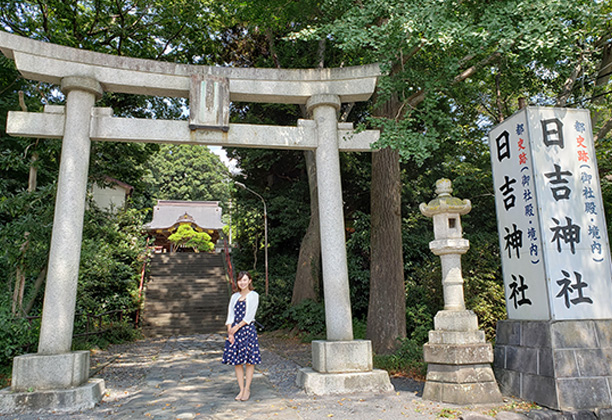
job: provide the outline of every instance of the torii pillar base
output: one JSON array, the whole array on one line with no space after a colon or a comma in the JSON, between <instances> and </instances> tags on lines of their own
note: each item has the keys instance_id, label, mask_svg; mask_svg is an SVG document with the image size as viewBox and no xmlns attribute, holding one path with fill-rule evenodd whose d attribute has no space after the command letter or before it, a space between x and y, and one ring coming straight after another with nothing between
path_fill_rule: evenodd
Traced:
<instances>
[{"instance_id":1,"label":"torii pillar base","mask_svg":"<svg viewBox=\"0 0 612 420\"><path fill-rule=\"evenodd\" d=\"M13 413L21 411L52 410L65 411L69 412L92 408L102 399L105 390L104 381L100 379L89 379L89 351L78 351L55 355L27 354L13 358L13 364L12 387L0 390L0 413Z\"/></svg>"},{"instance_id":2,"label":"torii pillar base","mask_svg":"<svg viewBox=\"0 0 612 420\"><path fill-rule=\"evenodd\" d=\"M394 390L386 370L373 369L371 341L367 340L333 341L312 341L313 368L304 368L299 370L296 382L308 395L322 395L343 394L359 392L389 392Z\"/></svg>"}]
</instances>

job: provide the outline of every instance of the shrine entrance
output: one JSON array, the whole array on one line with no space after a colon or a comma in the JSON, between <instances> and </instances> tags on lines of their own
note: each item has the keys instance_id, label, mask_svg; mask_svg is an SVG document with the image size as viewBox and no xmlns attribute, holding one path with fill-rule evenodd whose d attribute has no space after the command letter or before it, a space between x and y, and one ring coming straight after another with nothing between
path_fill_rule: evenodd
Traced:
<instances>
[{"instance_id":1,"label":"shrine entrance","mask_svg":"<svg viewBox=\"0 0 612 420\"><path fill-rule=\"evenodd\" d=\"M11 396L3 394L0 399L23 402L19 395L28 391L29 401L44 400L45 406L67 404L71 407L90 407L102 397L103 381L89 378L89 352L70 352L71 347L91 141L148 142L307 150L315 151L321 235L321 246L327 339L312 344L313 367L299 371L298 379L307 392L317 394L388 390L392 389L387 372L372 369L371 342L353 339L339 161L339 151L370 151L370 144L378 139L378 131L353 132L352 123L338 123L337 114L341 104L368 100L374 91L380 72L378 64L347 68L290 70L211 67L169 63L109 55L39 42L0 31L0 50L15 63L17 68L25 78L59 85L66 98L66 106L46 106L43 113L9 112L6 132L17 137L62 138L62 151L38 353L16 357L14 363ZM113 117L113 109L93 106L104 92L190 98L190 121L130 119ZM294 127L236 124L229 124L229 101L295 104L305 105L311 118L302 120Z\"/></svg>"}]
</instances>

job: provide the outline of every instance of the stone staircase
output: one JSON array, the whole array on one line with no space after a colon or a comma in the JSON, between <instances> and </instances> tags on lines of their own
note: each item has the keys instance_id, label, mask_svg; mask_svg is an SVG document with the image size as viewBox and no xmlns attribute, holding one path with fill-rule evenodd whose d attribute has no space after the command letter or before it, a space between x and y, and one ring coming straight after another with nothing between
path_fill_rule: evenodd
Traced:
<instances>
[{"instance_id":1,"label":"stone staircase","mask_svg":"<svg viewBox=\"0 0 612 420\"><path fill-rule=\"evenodd\" d=\"M143 333L148 337L224 332L229 296L222 254L194 253L170 253L166 254L154 254L151 264L151 274L146 288L144 314Z\"/></svg>"}]
</instances>

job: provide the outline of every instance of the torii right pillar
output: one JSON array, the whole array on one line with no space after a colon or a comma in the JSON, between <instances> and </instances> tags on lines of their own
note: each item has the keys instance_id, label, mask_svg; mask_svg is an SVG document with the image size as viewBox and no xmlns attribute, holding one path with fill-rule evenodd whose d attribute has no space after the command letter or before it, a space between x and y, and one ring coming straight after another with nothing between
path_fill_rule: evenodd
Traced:
<instances>
[{"instance_id":1,"label":"torii right pillar","mask_svg":"<svg viewBox=\"0 0 612 420\"><path fill-rule=\"evenodd\" d=\"M491 130L489 137L508 320L498 321L494 368L503 393L534 401L549 408L566 411L583 410L612 413L612 282L610 252L589 113L585 110L527 106Z\"/></svg>"}]
</instances>

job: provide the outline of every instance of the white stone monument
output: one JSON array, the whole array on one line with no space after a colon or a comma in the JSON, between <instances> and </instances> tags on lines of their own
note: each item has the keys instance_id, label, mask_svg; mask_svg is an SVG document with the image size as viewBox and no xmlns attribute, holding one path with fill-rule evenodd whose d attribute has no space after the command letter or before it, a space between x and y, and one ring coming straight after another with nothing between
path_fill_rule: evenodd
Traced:
<instances>
[{"instance_id":1,"label":"white stone monument","mask_svg":"<svg viewBox=\"0 0 612 420\"><path fill-rule=\"evenodd\" d=\"M9 112L6 133L18 136L44 138L62 138L62 156L38 353L15 357L11 390L0 390L0 411L10 411L19 407L42 408L81 408L91 406L100 400L104 387L102 380L89 379L89 352L70 352L72 338L88 166L91 141L126 141L310 150L315 150L317 169L324 291L326 310L327 340L313 345L314 371L300 372L301 381L307 392L326 393L392 389L387 373L373 370L370 342L353 340L338 151L370 151L370 144L378 139L378 131L354 132L351 123L338 123L337 113L341 103L365 101L373 94L380 71L378 65L330 69L293 70L230 68L184 65L108 55L35 41L0 31L0 50L16 63L16 67L25 78L58 84L67 97L65 106L46 106L43 113ZM105 91L110 92L191 98L191 121L175 121L115 118L111 108L94 108L95 101ZM297 127L229 124L229 101L305 104L313 120L299 120ZM333 379L342 377L342 387Z\"/></svg>"},{"instance_id":2,"label":"white stone monument","mask_svg":"<svg viewBox=\"0 0 612 420\"><path fill-rule=\"evenodd\" d=\"M531 400L548 407L563 410L595 409L612 407L611 385L612 367L609 360L612 354L612 285L610 252L589 114L587 110L538 107L527 107L493 128L489 135L500 245L508 320L498 322L494 367L503 393Z\"/></svg>"},{"instance_id":3,"label":"white stone monument","mask_svg":"<svg viewBox=\"0 0 612 420\"><path fill-rule=\"evenodd\" d=\"M460 215L466 215L471 209L470 200L462 200L451 196L452 190L451 180L441 179L436 182L436 198L427 204L422 203L419 208L423 215L433 218L435 240L429 243L431 251L440 257L442 268L442 281L444 301L444 309L436 314L434 321L434 331L429 331L429 342L424 345L424 359L428 364L427 374L423 397L425 399L457 404L486 403L501 402L501 395L490 364L493 360L493 352L491 344L485 341L484 332L478 329L478 321L476 315L465 307L461 266L461 257L469 248L469 241L462 238Z\"/></svg>"}]
</instances>

